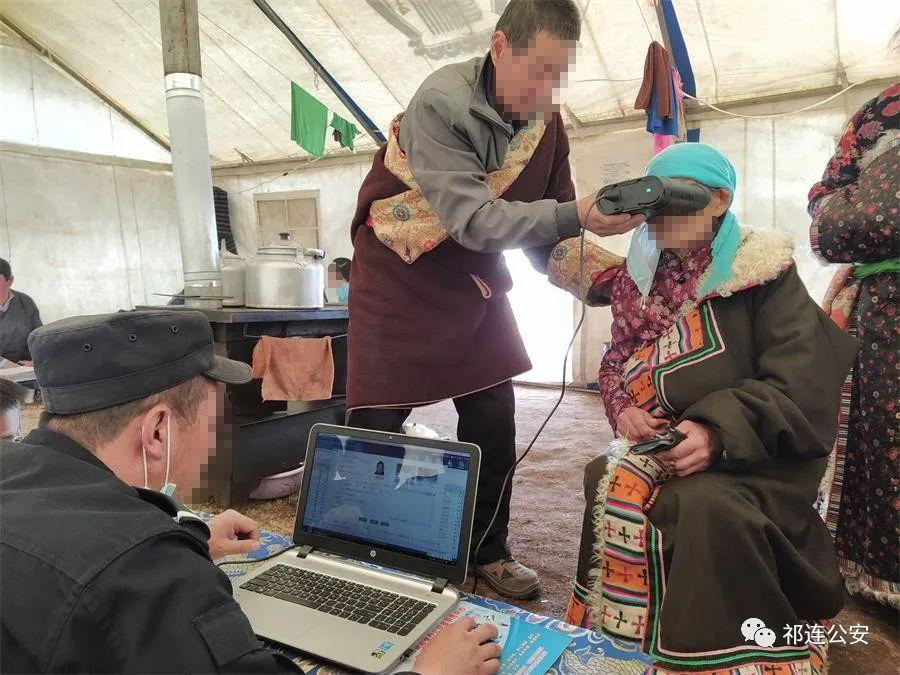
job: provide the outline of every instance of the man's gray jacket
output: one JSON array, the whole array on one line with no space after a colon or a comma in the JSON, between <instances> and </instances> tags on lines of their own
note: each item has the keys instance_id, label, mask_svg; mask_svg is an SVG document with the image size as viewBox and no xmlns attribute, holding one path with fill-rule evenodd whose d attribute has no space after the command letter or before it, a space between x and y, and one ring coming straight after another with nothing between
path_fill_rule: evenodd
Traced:
<instances>
[{"instance_id":1,"label":"man's gray jacket","mask_svg":"<svg viewBox=\"0 0 900 675\"><path fill-rule=\"evenodd\" d=\"M465 248L479 252L494 252L510 249L544 246L581 234L575 201L560 203L552 199L543 199L528 203L493 199L484 180L487 173L498 170L503 164L516 128L502 118L493 105L493 66L489 56L442 67L427 78L412 99L401 121L398 140L420 189L451 237Z\"/></svg>"}]
</instances>

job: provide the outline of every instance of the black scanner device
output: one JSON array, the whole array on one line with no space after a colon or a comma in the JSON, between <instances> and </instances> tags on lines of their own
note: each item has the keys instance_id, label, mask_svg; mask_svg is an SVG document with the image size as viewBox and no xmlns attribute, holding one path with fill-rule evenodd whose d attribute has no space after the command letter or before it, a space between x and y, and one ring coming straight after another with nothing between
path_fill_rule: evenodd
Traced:
<instances>
[{"instance_id":1,"label":"black scanner device","mask_svg":"<svg viewBox=\"0 0 900 675\"><path fill-rule=\"evenodd\" d=\"M646 218L658 215L693 213L702 209L709 203L712 195L710 189L702 185L653 176L647 176L605 186L597 193L597 207L606 215L643 213Z\"/></svg>"}]
</instances>

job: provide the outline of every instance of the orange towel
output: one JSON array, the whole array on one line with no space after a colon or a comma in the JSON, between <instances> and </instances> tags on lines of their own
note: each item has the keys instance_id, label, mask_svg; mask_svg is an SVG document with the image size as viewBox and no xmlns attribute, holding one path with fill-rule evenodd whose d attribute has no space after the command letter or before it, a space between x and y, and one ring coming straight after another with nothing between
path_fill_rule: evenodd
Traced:
<instances>
[{"instance_id":1,"label":"orange towel","mask_svg":"<svg viewBox=\"0 0 900 675\"><path fill-rule=\"evenodd\" d=\"M334 364L331 341L331 337L317 338L278 338L262 336L254 348L252 356L252 371L254 378L262 378L262 396L264 400L299 401L322 400L331 398L334 378Z\"/></svg>"}]
</instances>

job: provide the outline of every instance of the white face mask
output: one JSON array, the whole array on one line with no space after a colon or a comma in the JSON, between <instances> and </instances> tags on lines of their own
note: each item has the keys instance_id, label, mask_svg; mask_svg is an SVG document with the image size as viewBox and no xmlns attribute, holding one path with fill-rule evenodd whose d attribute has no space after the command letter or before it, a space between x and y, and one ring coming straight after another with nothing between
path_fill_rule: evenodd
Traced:
<instances>
[{"instance_id":1,"label":"white face mask","mask_svg":"<svg viewBox=\"0 0 900 675\"><path fill-rule=\"evenodd\" d=\"M166 454L166 470L164 483L159 491L167 496L172 496L176 488L175 484L169 482L169 477L171 449L171 413L167 415L167 431ZM151 489L148 482L148 474L146 452L146 448L142 448L144 477L144 489Z\"/></svg>"},{"instance_id":2,"label":"white face mask","mask_svg":"<svg viewBox=\"0 0 900 675\"><path fill-rule=\"evenodd\" d=\"M642 297L642 305L650 292L655 276L661 254L654 236L650 233L648 224L644 223L635 230L632 237L626 264L628 273L634 281L638 288Z\"/></svg>"}]
</instances>

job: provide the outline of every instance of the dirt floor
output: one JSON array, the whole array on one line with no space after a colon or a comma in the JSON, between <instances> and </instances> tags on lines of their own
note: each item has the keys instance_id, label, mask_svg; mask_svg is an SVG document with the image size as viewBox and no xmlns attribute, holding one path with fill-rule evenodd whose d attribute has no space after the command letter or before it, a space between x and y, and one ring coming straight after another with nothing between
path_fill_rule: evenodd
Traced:
<instances>
[{"instance_id":1,"label":"dirt floor","mask_svg":"<svg viewBox=\"0 0 900 675\"><path fill-rule=\"evenodd\" d=\"M612 438L596 394L569 391L565 400L518 471L514 483L509 545L520 560L539 572L544 587L540 598L516 603L536 613L563 617L574 574L583 506L582 469ZM833 620L846 629L853 625L868 626L867 645L833 645L830 650L831 675L878 675L897 672L900 661L900 625L897 612L876 604L847 597L844 610ZM558 396L558 390L517 386L518 451L523 452ZM266 502L251 503L240 510L259 521L264 528L287 535L292 532L296 499L289 498ZM416 410L411 419L429 426L444 436L455 437L456 414L451 402ZM492 595L487 587L480 583L478 593ZM36 416L28 415L25 421L36 420ZM214 505L204 505L207 509L216 510Z\"/></svg>"}]
</instances>

